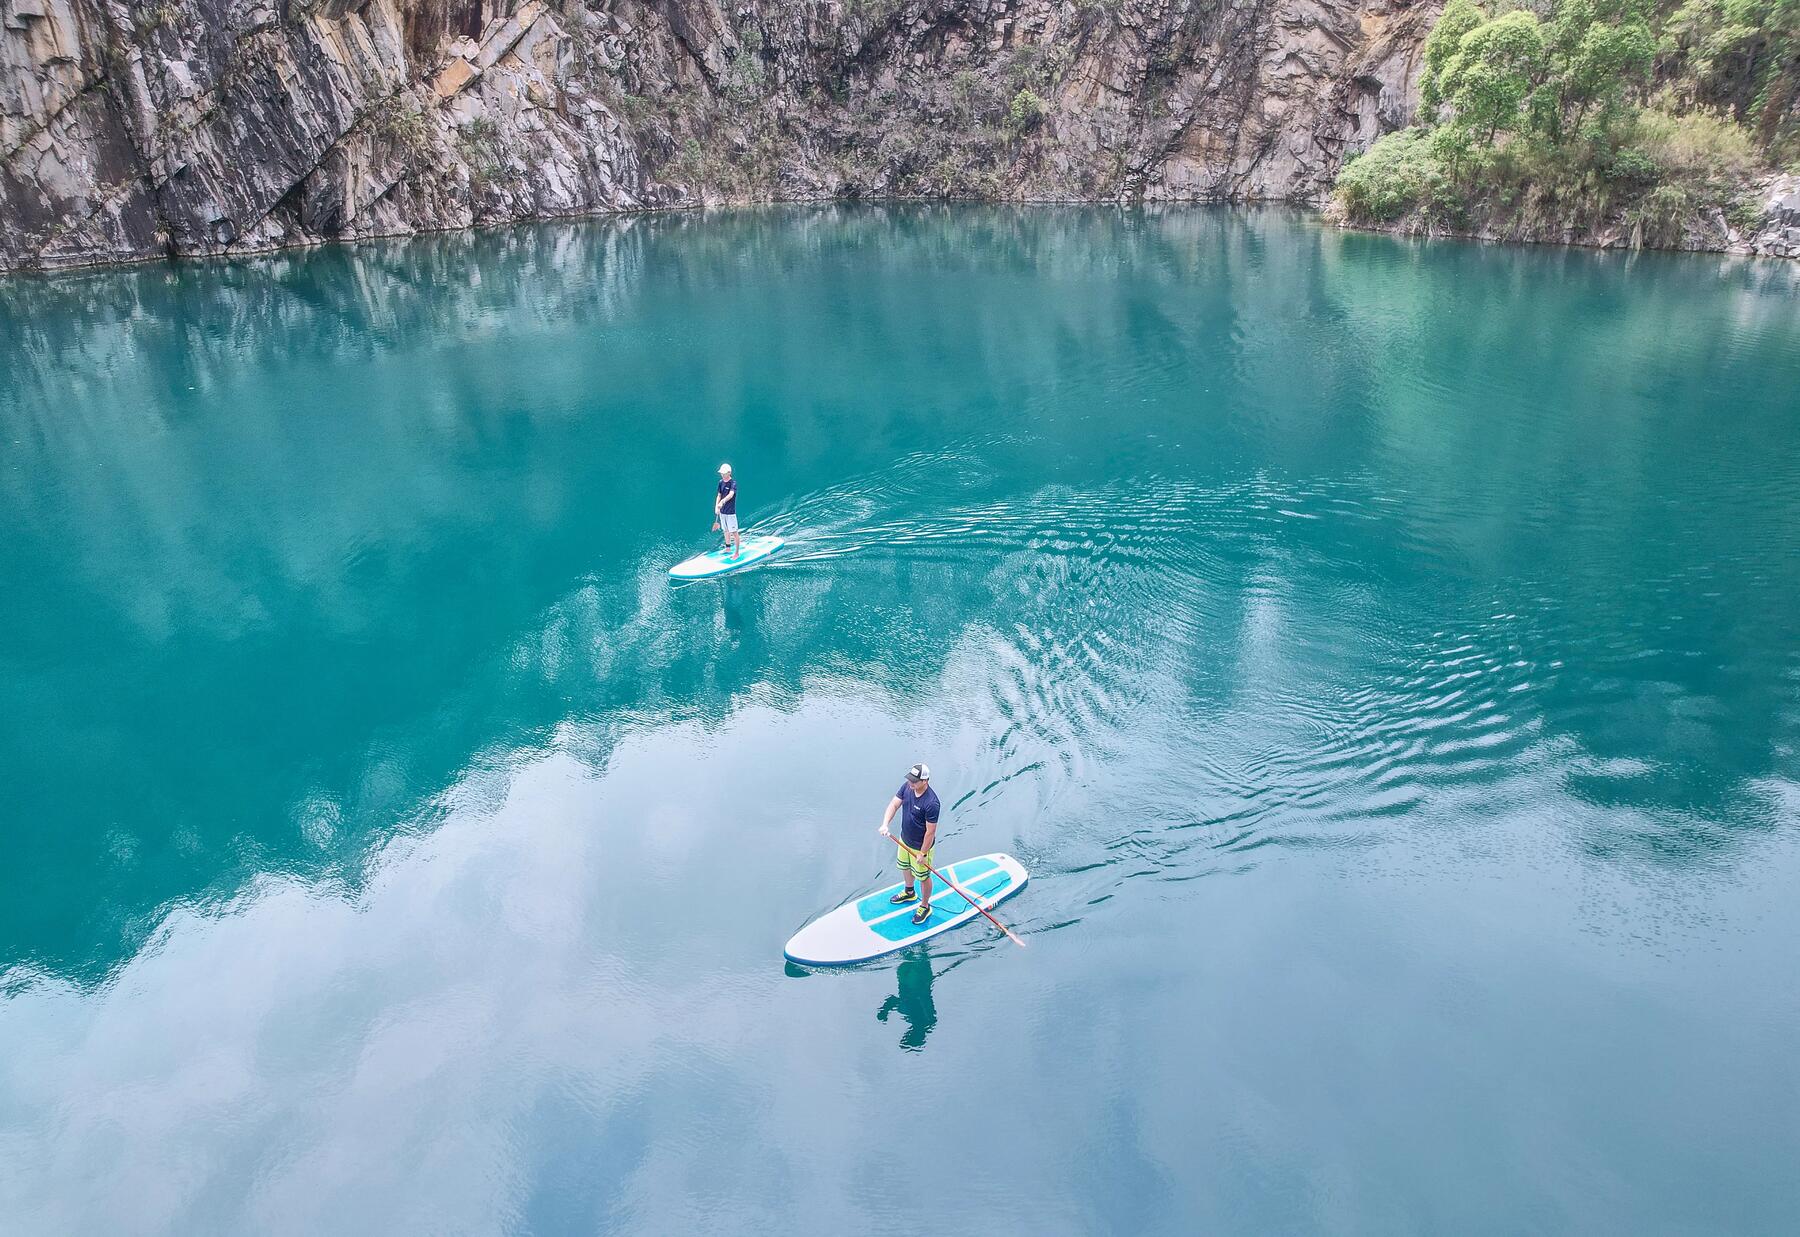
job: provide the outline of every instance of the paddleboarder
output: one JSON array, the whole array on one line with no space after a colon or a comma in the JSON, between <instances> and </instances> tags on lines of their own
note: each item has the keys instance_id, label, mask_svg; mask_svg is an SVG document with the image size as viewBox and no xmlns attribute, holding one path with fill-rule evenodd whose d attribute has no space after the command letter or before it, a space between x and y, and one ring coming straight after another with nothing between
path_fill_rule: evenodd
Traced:
<instances>
[{"instance_id":1,"label":"paddleboarder","mask_svg":"<svg viewBox=\"0 0 1800 1237\"><path fill-rule=\"evenodd\" d=\"M930 770L922 761L910 767L901 786L886 809L880 828L882 836L891 838L890 823L899 812L901 826L897 852L897 863L904 873L904 887L889 900L897 905L921 900L912 918L914 924L922 924L930 917L932 892L932 853L940 811L939 798L929 784ZM915 889L915 880L922 887L922 897Z\"/></svg>"},{"instance_id":2,"label":"paddleboarder","mask_svg":"<svg viewBox=\"0 0 1800 1237\"><path fill-rule=\"evenodd\" d=\"M715 514L714 531L724 531L724 548L732 559L740 553L741 547L736 510L737 489L730 464L724 462L718 469L720 478L715 501Z\"/></svg>"}]
</instances>

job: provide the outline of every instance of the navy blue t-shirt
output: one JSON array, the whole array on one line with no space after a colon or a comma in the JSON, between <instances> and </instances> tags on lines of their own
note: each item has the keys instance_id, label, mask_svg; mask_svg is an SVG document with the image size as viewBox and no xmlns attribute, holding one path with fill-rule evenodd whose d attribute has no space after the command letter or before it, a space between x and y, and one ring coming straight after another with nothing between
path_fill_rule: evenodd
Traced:
<instances>
[{"instance_id":1,"label":"navy blue t-shirt","mask_svg":"<svg viewBox=\"0 0 1800 1237\"><path fill-rule=\"evenodd\" d=\"M720 514L735 515L735 503L737 492L735 480L730 478L719 481L718 492L721 501L718 508Z\"/></svg>"},{"instance_id":2,"label":"navy blue t-shirt","mask_svg":"<svg viewBox=\"0 0 1800 1237\"><path fill-rule=\"evenodd\" d=\"M900 821L901 825L901 840L909 847L916 850L923 847L927 822L938 822L940 807L939 800L934 790L928 786L923 795L915 796L909 783L903 783L897 794L901 801Z\"/></svg>"}]
</instances>

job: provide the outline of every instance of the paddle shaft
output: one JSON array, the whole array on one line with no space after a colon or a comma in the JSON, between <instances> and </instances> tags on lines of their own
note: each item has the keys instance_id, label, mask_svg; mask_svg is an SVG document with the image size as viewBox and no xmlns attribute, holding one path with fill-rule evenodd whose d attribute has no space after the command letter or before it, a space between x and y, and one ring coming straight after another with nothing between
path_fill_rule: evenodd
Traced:
<instances>
[{"instance_id":1,"label":"paddle shaft","mask_svg":"<svg viewBox=\"0 0 1800 1237\"><path fill-rule=\"evenodd\" d=\"M1026 942L1016 935L986 909L970 894L933 866L927 863L927 867L930 872L962 897L992 923L1008 938L1021 948L1026 947ZM907 845L903 840L890 834L899 847L915 858L920 858L920 853Z\"/></svg>"}]
</instances>

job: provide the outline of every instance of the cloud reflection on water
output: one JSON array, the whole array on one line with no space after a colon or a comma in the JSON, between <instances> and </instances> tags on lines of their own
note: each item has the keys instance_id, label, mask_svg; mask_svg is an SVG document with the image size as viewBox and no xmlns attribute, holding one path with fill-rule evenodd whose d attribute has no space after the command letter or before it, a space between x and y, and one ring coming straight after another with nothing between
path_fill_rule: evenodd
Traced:
<instances>
[{"instance_id":1,"label":"cloud reflection on water","mask_svg":"<svg viewBox=\"0 0 1800 1237\"><path fill-rule=\"evenodd\" d=\"M870 210L593 224L4 287L21 376L0 398L20 466L0 474L17 604L0 619L0 750L18 754L17 830L0 839L0 1211L50 1231L773 1227L782 1215L887 1217L918 1208L913 1184L843 1135L844 1124L983 1077L1011 1101L966 1163L983 1180L965 1213L1022 1232L1166 1221L1455 1227L1529 1188L1566 1227L1670 1214L1655 1181L1595 1200L1588 1183L1683 1162L1693 1113L1761 1135L1703 1169L1754 1218L1777 1214L1792 987L1768 988L1789 940L1800 706L1796 447L1781 388L1736 377L1795 373L1791 304L1766 268L1402 246L1260 214ZM938 767L958 846L1015 851L1035 872L1015 914L1042 947L1000 966L979 932L945 941L927 1001L906 981L927 958L796 984L779 967L779 944L805 917L886 873L872 827L900 766L922 755ZM671 590L663 570L702 533L704 504L670 478L711 469L725 441L759 489L753 516L796 536L786 560L720 587ZM1444 1091L1495 1122L1435 1139ZM1675 1078L1658 1063L1716 1041L1738 1052ZM896 1053L889 998L923 1049ZM1682 374L1722 374L1727 411ZM1537 369L1501 346L1529 339Z\"/></svg>"}]
</instances>

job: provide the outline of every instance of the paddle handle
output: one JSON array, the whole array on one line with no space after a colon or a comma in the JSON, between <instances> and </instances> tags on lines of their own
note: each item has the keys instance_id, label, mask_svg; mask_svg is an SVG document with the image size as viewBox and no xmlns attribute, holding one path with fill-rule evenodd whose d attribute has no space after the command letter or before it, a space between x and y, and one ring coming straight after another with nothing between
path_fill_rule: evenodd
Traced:
<instances>
[{"instance_id":1,"label":"paddle handle","mask_svg":"<svg viewBox=\"0 0 1800 1237\"><path fill-rule=\"evenodd\" d=\"M927 867L930 872L962 897L985 917L1009 939L1022 948L1026 947L1026 942L1011 931L976 900L973 896L936 868L927 863ZM899 847L915 858L919 857L919 852L910 847L901 839L889 834Z\"/></svg>"}]
</instances>

